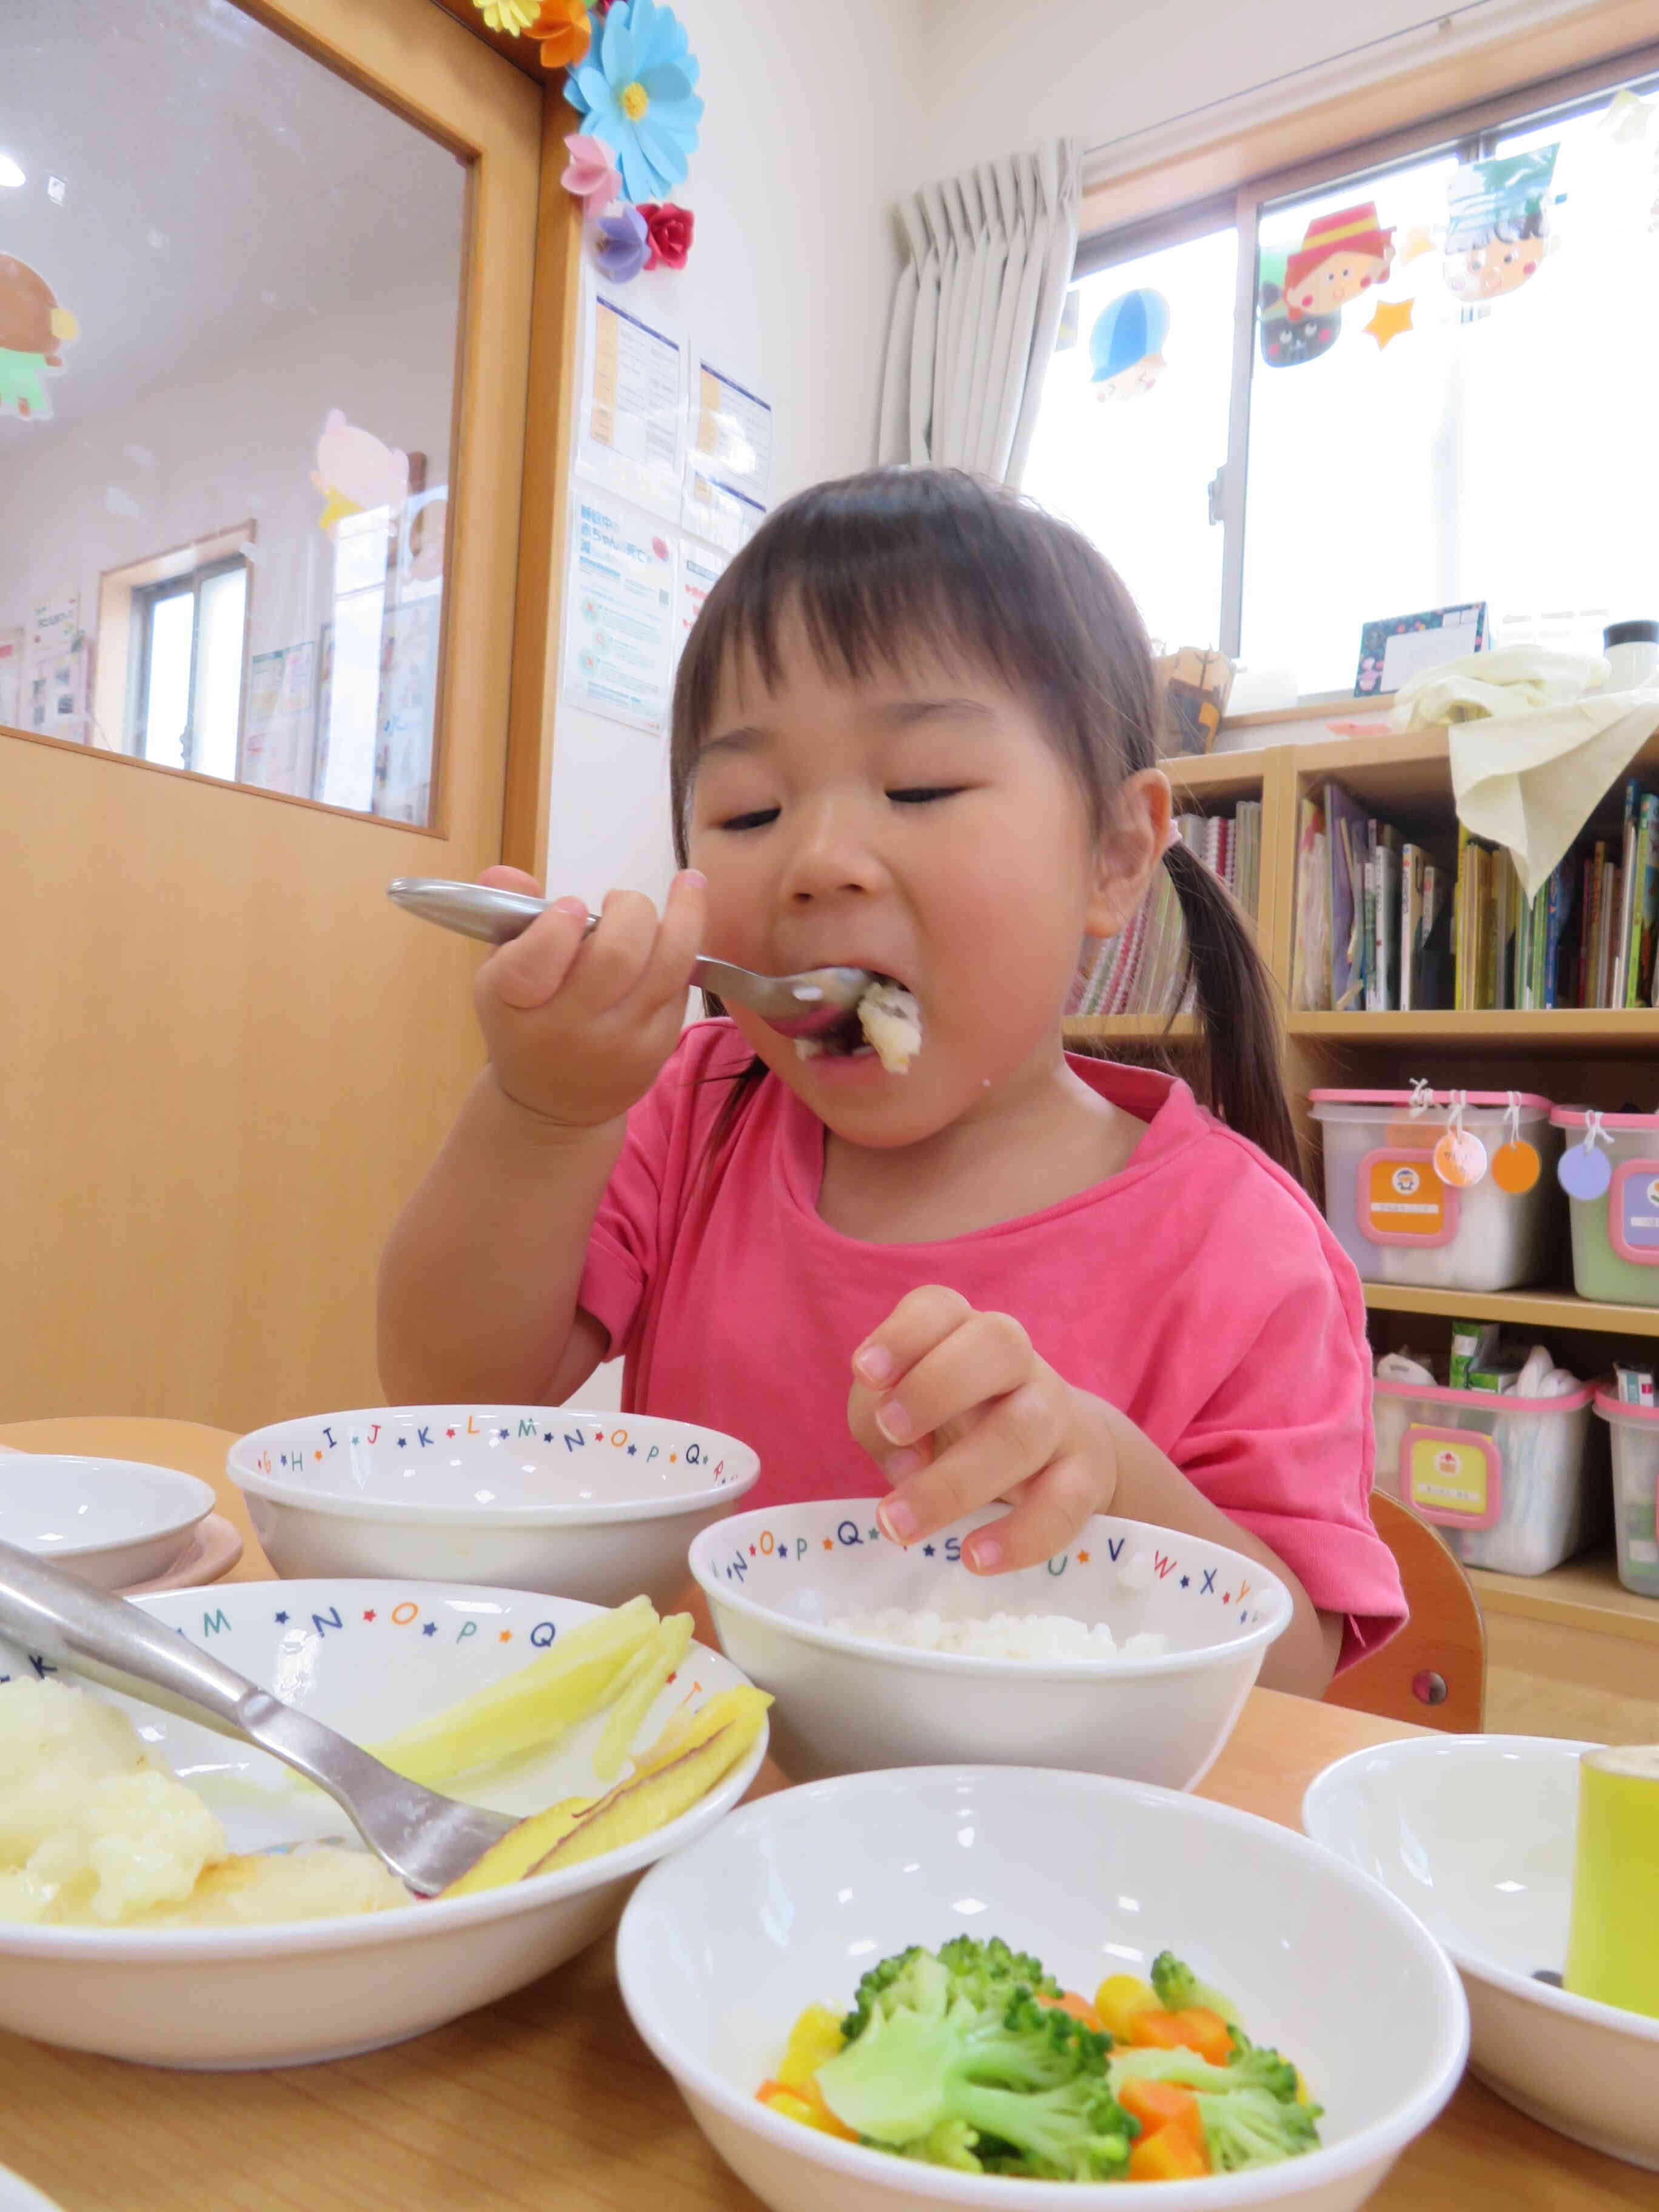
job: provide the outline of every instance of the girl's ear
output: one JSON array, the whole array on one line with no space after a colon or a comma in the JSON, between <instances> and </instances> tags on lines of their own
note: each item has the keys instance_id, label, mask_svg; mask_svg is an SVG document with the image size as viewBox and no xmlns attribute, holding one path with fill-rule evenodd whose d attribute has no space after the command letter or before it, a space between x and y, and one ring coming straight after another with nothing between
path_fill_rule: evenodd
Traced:
<instances>
[{"instance_id":1,"label":"girl's ear","mask_svg":"<svg viewBox=\"0 0 1659 2212\"><path fill-rule=\"evenodd\" d=\"M1170 841L1172 793L1167 778L1160 769L1145 769L1127 777L1115 793L1109 817L1103 830L1097 857L1097 873L1085 925L1089 934L1099 939L1115 936L1128 925L1143 900Z\"/></svg>"}]
</instances>

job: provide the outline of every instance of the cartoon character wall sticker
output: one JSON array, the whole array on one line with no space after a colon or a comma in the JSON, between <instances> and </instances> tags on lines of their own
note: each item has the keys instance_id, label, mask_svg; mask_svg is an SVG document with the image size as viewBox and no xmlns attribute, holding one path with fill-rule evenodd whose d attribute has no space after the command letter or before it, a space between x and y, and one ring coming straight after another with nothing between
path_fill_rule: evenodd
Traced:
<instances>
[{"instance_id":1,"label":"cartoon character wall sticker","mask_svg":"<svg viewBox=\"0 0 1659 2212\"><path fill-rule=\"evenodd\" d=\"M340 409L330 411L316 448L317 465L310 476L313 486L325 499L319 526L332 542L337 538L339 521L349 514L385 507L399 509L409 491L409 458L402 450L391 448L369 431L350 424Z\"/></svg>"},{"instance_id":2,"label":"cartoon character wall sticker","mask_svg":"<svg viewBox=\"0 0 1659 2212\"><path fill-rule=\"evenodd\" d=\"M1261 254L1258 293L1258 327L1261 354L1265 365L1271 368L1297 367L1322 357L1334 345L1341 331L1342 319L1340 307L1328 313L1304 313L1291 319L1285 295L1288 258L1285 252L1264 249Z\"/></svg>"},{"instance_id":3,"label":"cartoon character wall sticker","mask_svg":"<svg viewBox=\"0 0 1659 2212\"><path fill-rule=\"evenodd\" d=\"M62 348L75 342L80 332L75 314L59 303L51 285L37 270L14 257L0 252L0 416L9 412L23 420L49 421L53 412L44 373L63 369Z\"/></svg>"},{"instance_id":4,"label":"cartoon character wall sticker","mask_svg":"<svg viewBox=\"0 0 1659 2212\"><path fill-rule=\"evenodd\" d=\"M1287 257L1284 291L1287 317L1293 322L1306 315L1330 315L1347 301L1386 282L1394 260L1393 227L1381 226L1375 203L1367 202L1310 221L1300 247Z\"/></svg>"},{"instance_id":5,"label":"cartoon character wall sticker","mask_svg":"<svg viewBox=\"0 0 1659 2212\"><path fill-rule=\"evenodd\" d=\"M1132 398L1152 390L1169 367L1163 353L1170 323L1170 309L1162 293L1140 287L1113 299L1095 320L1091 331L1090 349L1094 365L1091 380L1097 398L1106 401Z\"/></svg>"},{"instance_id":6,"label":"cartoon character wall sticker","mask_svg":"<svg viewBox=\"0 0 1659 2212\"><path fill-rule=\"evenodd\" d=\"M1478 305L1516 291L1535 274L1550 248L1549 216L1558 146L1554 143L1510 156L1489 158L1461 165L1449 182L1443 271L1448 288L1464 304Z\"/></svg>"}]
</instances>

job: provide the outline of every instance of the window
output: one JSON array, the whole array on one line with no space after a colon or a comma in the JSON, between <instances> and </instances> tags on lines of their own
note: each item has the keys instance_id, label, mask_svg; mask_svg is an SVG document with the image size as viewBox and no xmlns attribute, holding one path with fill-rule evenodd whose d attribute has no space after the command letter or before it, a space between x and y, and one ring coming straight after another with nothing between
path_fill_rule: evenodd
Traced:
<instances>
[{"instance_id":1,"label":"window","mask_svg":"<svg viewBox=\"0 0 1659 2212\"><path fill-rule=\"evenodd\" d=\"M1248 189L1206 227L1085 241L1079 257L1074 342L1065 330L1046 386L1025 488L1085 528L1121 571L1154 634L1170 646L1218 644L1249 668L1292 670L1302 694L1354 691L1364 623L1443 606L1486 601L1489 641L1595 649L1607 621L1659 614L1659 439L1652 431L1651 367L1659 343L1659 77L1624 64L1524 95ZM1087 410L1086 381L1125 351L1147 315L1121 304L1138 289L1160 295L1163 367L1118 405ZM1111 312L1132 327L1111 353ZM1218 397L1218 356L1229 355L1225 404Z\"/></svg>"},{"instance_id":2,"label":"window","mask_svg":"<svg viewBox=\"0 0 1659 2212\"><path fill-rule=\"evenodd\" d=\"M175 580L140 586L133 591L131 618L137 633L127 750L153 763L230 780L236 776L241 718L248 569L245 558L234 556Z\"/></svg>"}]
</instances>

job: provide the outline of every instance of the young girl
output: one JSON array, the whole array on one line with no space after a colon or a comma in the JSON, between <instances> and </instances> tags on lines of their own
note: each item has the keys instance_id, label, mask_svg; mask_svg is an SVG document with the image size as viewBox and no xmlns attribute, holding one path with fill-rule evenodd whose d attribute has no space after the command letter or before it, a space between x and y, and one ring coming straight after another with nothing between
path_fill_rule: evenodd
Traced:
<instances>
[{"instance_id":1,"label":"young girl","mask_svg":"<svg viewBox=\"0 0 1659 2212\"><path fill-rule=\"evenodd\" d=\"M489 1064L386 1249L380 1291L382 1378L395 1401L562 1402L607 1355L625 1355L624 1407L723 1428L758 1449L763 1470L750 1505L882 1492L885 1533L908 1545L998 1499L1011 1508L963 1547L970 1569L992 1576L1068 1548L1090 1514L1105 1510L1236 1547L1279 1574L1296 1603L1262 1680L1312 1695L1405 1618L1395 1562L1370 1524L1369 1361L1358 1279L1298 1183L1265 978L1230 897L1170 831L1149 644L1125 589L1085 540L1013 496L951 472L891 470L815 488L780 507L713 589L679 665L670 767L680 863L660 921L642 895L613 891L586 942L583 901L566 897L479 969L475 996ZM1065 1054L1060 1015L1082 940L1122 928L1160 866L1170 870L1186 920L1218 1120L1169 1077ZM905 987L921 1007L921 1046L903 1073L867 1051L809 1056L749 1011L681 1029L690 968L699 950L769 975L830 964L865 967Z\"/></svg>"}]
</instances>

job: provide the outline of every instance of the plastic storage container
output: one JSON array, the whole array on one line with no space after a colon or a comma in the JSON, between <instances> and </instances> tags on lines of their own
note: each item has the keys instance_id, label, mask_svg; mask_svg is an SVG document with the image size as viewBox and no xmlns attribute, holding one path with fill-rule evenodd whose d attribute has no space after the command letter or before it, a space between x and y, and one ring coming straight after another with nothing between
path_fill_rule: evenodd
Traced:
<instances>
[{"instance_id":1,"label":"plastic storage container","mask_svg":"<svg viewBox=\"0 0 1659 2212\"><path fill-rule=\"evenodd\" d=\"M1575 1287L1584 1298L1650 1306L1659 1305L1659 1115L1607 1114L1600 1116L1600 1127L1610 1142L1592 1148L1610 1167L1611 1179L1606 1193L1591 1200L1568 1199ZM1567 1146L1583 1141L1587 1117L1583 1110L1556 1107L1551 1121Z\"/></svg>"},{"instance_id":2,"label":"plastic storage container","mask_svg":"<svg viewBox=\"0 0 1659 2212\"><path fill-rule=\"evenodd\" d=\"M1530 1093L1468 1092L1462 1125L1480 1138L1491 1157L1510 1133L1510 1097L1517 1098L1520 1133L1540 1155L1540 1173L1530 1189L1517 1194L1502 1188L1490 1171L1474 1185L1456 1189L1443 1182L1433 1168L1433 1147L1446 1132L1449 1093L1429 1093L1424 1110L1413 1115L1413 1094L1405 1091L1315 1090L1309 1094L1312 1114L1322 1124L1326 1216L1333 1231L1364 1279L1471 1292L1500 1290L1540 1281L1551 1273L1562 1198L1553 1170L1563 1139L1551 1126L1551 1102Z\"/></svg>"},{"instance_id":3,"label":"plastic storage container","mask_svg":"<svg viewBox=\"0 0 1659 2212\"><path fill-rule=\"evenodd\" d=\"M1656 1525L1659 1504L1659 1412L1623 1403L1601 1392L1596 1395L1595 1410L1609 1425L1612 1450L1612 1487L1619 1577L1623 1585L1637 1594L1659 1598L1659 1530Z\"/></svg>"},{"instance_id":4,"label":"plastic storage container","mask_svg":"<svg viewBox=\"0 0 1659 2212\"><path fill-rule=\"evenodd\" d=\"M1607 1489L1601 1428L1592 1415L1592 1386L1565 1397L1536 1399L1377 1379L1373 1400L1377 1486L1408 1503L1437 1526L1463 1564L1524 1577L1544 1574L1591 1541L1605 1528Z\"/></svg>"}]
</instances>

